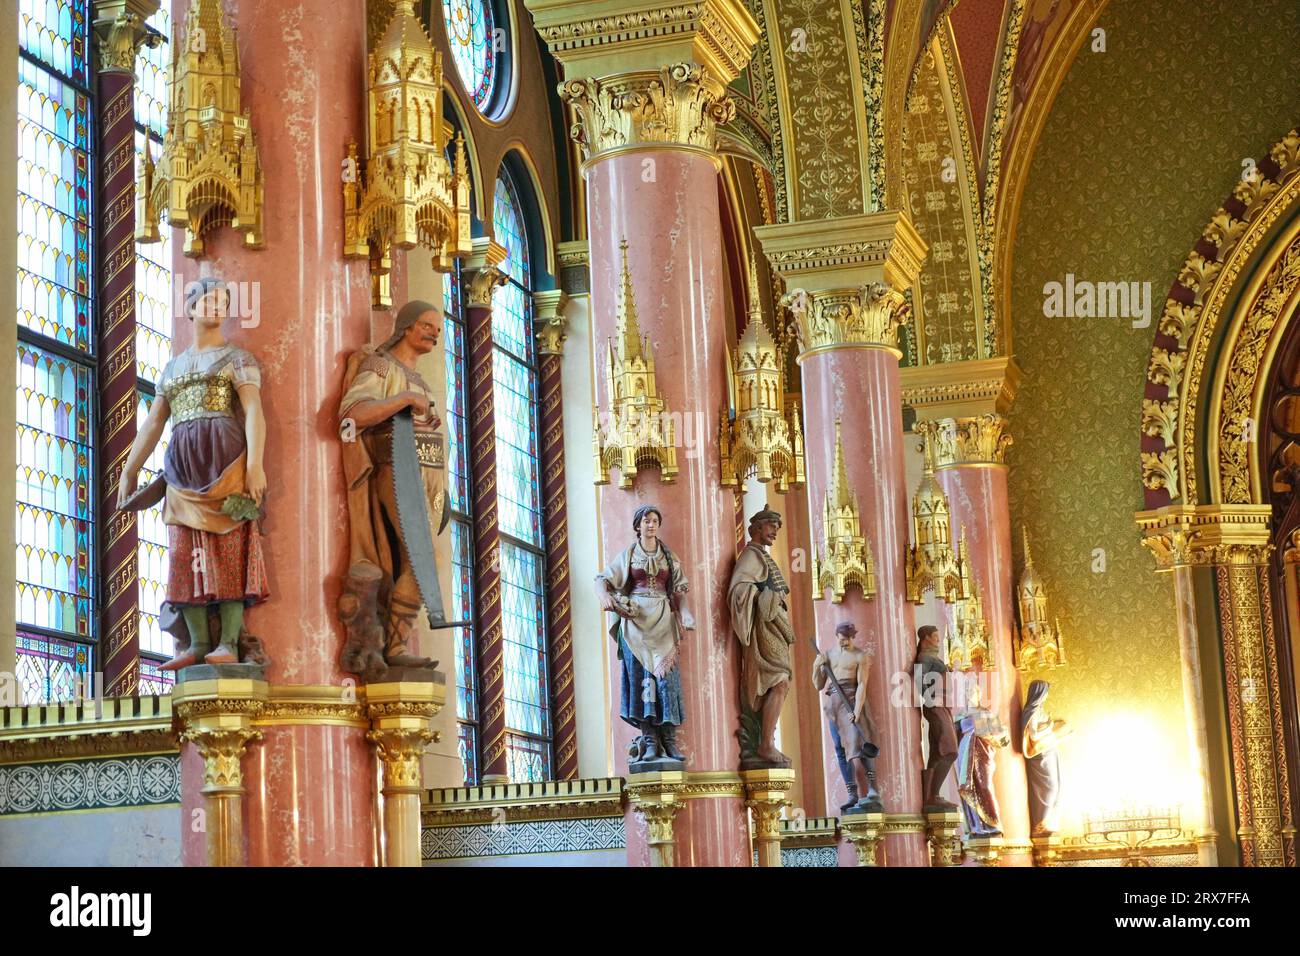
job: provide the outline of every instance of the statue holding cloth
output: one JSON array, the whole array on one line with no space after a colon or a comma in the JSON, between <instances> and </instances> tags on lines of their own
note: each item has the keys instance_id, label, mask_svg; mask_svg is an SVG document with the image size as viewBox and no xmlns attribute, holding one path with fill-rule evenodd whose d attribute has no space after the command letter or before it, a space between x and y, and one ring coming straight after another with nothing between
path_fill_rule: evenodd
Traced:
<instances>
[{"instance_id":1,"label":"statue holding cloth","mask_svg":"<svg viewBox=\"0 0 1300 956\"><path fill-rule=\"evenodd\" d=\"M741 728L739 733L742 769L788 768L791 760L775 746L774 740L777 721L790 685L792 673L790 648L795 638L786 601L790 589L768 549L775 542L782 523L780 513L766 508L751 517L749 525L750 540L736 560L730 580L728 595L731 629L743 647L741 675Z\"/></svg>"}]
</instances>

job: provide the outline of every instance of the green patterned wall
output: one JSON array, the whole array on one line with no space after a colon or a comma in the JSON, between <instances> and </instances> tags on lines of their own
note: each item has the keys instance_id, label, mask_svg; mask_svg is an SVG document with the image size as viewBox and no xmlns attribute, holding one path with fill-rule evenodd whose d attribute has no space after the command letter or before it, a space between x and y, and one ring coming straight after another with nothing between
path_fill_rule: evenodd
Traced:
<instances>
[{"instance_id":1,"label":"green patterned wall","mask_svg":"<svg viewBox=\"0 0 1300 956\"><path fill-rule=\"evenodd\" d=\"M1014 352L1025 373L1012 414L1011 492L1017 578L1021 567L1020 528L1027 525L1035 560L1066 634L1069 665L1053 676L1049 710L1074 724L1077 736L1063 749L1065 832L1079 832L1081 813L1130 800L1147 805L1184 801L1190 795L1171 582L1153 573L1153 561L1140 543L1132 515L1143 506L1138 465L1140 403L1155 324L1175 274L1209 218L1229 193L1247 157L1258 156L1300 120L1300 86L1293 73L1300 44L1300 6L1292 0L1183 2L1179 0L1112 0L1098 23L1105 32L1105 52L1093 52L1087 42L1072 65L1043 131L1023 198L1013 263ZM1134 329L1131 318L1049 318L1044 315L1044 283L1065 281L1066 273L1091 282L1151 282L1151 326Z\"/></svg>"}]
</instances>

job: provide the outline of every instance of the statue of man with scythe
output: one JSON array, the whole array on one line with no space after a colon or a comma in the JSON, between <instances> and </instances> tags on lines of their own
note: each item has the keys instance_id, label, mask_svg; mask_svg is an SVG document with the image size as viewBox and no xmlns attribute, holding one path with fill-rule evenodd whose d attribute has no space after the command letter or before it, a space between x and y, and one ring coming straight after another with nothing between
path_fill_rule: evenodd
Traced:
<instances>
[{"instance_id":1,"label":"statue of man with scythe","mask_svg":"<svg viewBox=\"0 0 1300 956\"><path fill-rule=\"evenodd\" d=\"M384 679L390 668L434 668L437 663L413 652L416 616L423 605L431 628L446 624L434 558L433 538L445 528L448 516L444 477L445 449L430 387L414 369L419 358L437 346L443 318L441 309L418 299L399 309L392 336L377 348L368 347L350 356L340 406L340 431L348 493L350 536L350 566L338 609L348 631L341 666L370 680Z\"/></svg>"}]
</instances>

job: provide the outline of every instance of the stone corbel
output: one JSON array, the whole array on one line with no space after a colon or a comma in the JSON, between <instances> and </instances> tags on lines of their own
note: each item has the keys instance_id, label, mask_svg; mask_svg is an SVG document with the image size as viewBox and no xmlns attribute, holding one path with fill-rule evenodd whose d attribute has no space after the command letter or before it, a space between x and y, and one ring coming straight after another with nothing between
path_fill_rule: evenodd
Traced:
<instances>
[{"instance_id":1,"label":"stone corbel","mask_svg":"<svg viewBox=\"0 0 1300 956\"><path fill-rule=\"evenodd\" d=\"M950 867L959 865L962 858L962 846L960 834L961 824L961 815L958 811L925 813L925 825L933 867Z\"/></svg>"},{"instance_id":2,"label":"stone corbel","mask_svg":"<svg viewBox=\"0 0 1300 956\"><path fill-rule=\"evenodd\" d=\"M878 812L843 814L840 818L840 829L842 834L852 842L857 857L859 867L874 867L878 865L876 861L877 851L885 821L885 814Z\"/></svg>"},{"instance_id":3,"label":"stone corbel","mask_svg":"<svg viewBox=\"0 0 1300 956\"><path fill-rule=\"evenodd\" d=\"M507 282L507 275L500 267L507 257L507 250L495 240L483 238L473 240L473 251L462 266L462 274L469 278L466 293L466 305L472 307L491 308L493 290Z\"/></svg>"}]
</instances>

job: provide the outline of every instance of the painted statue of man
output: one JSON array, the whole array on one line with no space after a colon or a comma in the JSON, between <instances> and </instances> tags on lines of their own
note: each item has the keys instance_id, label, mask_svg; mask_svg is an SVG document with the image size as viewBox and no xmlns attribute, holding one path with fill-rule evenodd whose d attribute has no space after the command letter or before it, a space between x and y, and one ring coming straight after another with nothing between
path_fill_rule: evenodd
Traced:
<instances>
[{"instance_id":1,"label":"painted statue of man","mask_svg":"<svg viewBox=\"0 0 1300 956\"><path fill-rule=\"evenodd\" d=\"M922 772L923 812L948 812L957 810L957 805L940 797L940 791L957 756L958 744L951 708L948 704L946 687L948 668L942 657L941 639L937 626L925 625L918 629L918 643L916 665L920 678L922 713L928 725L929 752L927 765Z\"/></svg>"},{"instance_id":2,"label":"painted statue of man","mask_svg":"<svg viewBox=\"0 0 1300 956\"><path fill-rule=\"evenodd\" d=\"M790 590L768 549L775 542L782 523L780 513L766 509L752 516L749 525L750 540L737 559L731 576L728 594L731 628L743 647L741 682L742 721L741 740L742 768L781 768L790 766L790 759L775 746L774 739L777 720L789 689L792 673L790 648L794 640L787 599Z\"/></svg>"},{"instance_id":3,"label":"painted statue of man","mask_svg":"<svg viewBox=\"0 0 1300 956\"><path fill-rule=\"evenodd\" d=\"M349 359L339 411L350 520L350 563L338 609L349 630L342 668L376 680L389 667L433 668L437 663L412 652L416 617L423 604L431 626L443 623L443 609L433 560L432 539L444 528L448 515L443 475L444 445L431 388L415 370L417 360L437 346L443 318L440 308L418 300L407 303L397 314L393 335L377 348L367 347Z\"/></svg>"},{"instance_id":4,"label":"painted statue of man","mask_svg":"<svg viewBox=\"0 0 1300 956\"><path fill-rule=\"evenodd\" d=\"M867 704L867 687L872 661L871 656L851 643L858 630L852 622L842 622L836 629L838 648L817 656L813 666L813 685L823 693L822 709L841 760L841 771L849 792L850 802L841 808L841 812L869 811L884 812L875 784L874 757L878 735Z\"/></svg>"}]
</instances>

